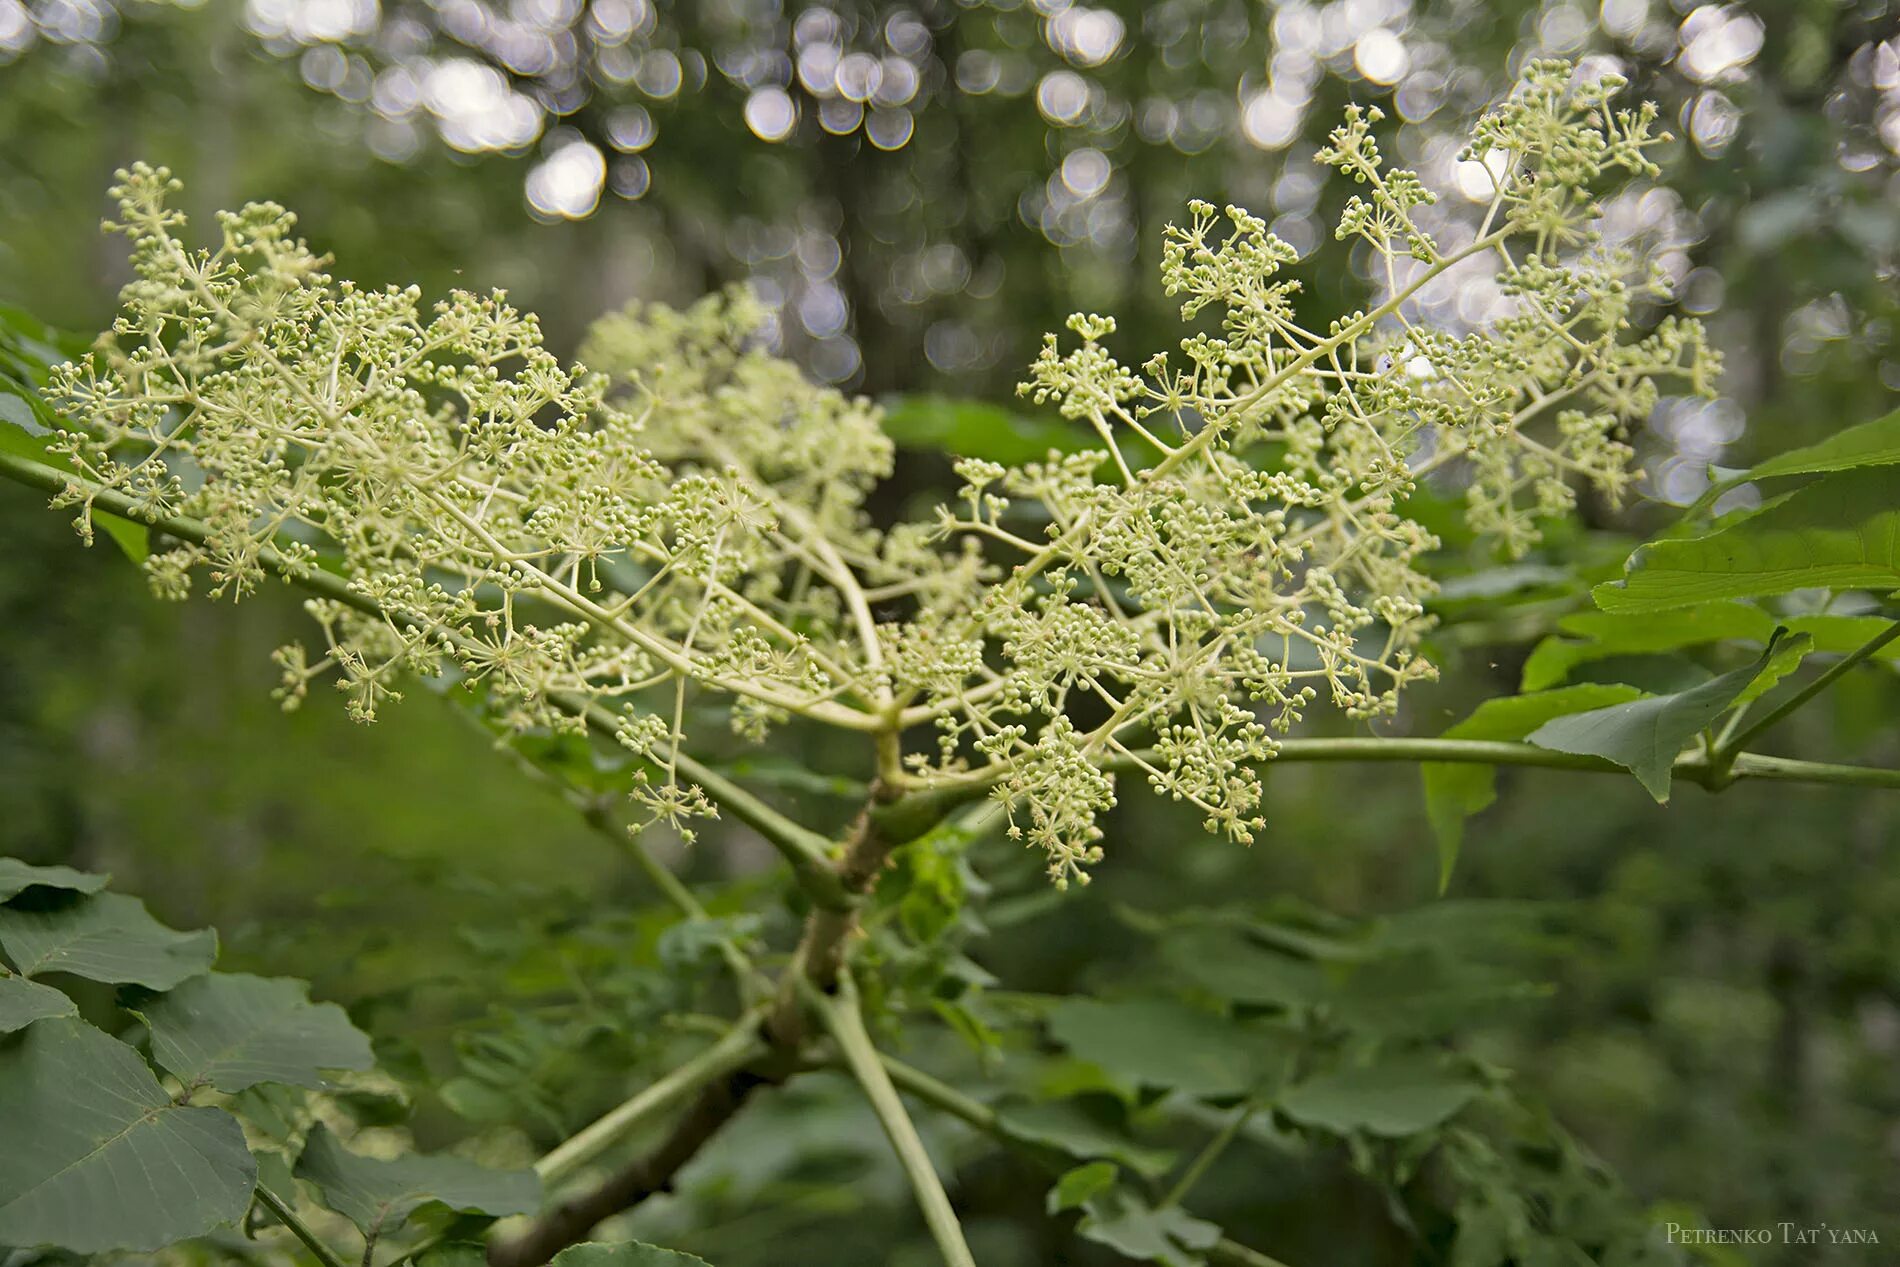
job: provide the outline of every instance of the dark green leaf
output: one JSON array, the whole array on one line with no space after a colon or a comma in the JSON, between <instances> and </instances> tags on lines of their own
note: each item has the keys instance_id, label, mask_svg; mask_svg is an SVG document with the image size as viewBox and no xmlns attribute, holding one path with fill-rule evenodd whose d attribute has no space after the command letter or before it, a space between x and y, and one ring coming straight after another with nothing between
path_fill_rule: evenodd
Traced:
<instances>
[{"instance_id":1,"label":"dark green leaf","mask_svg":"<svg viewBox=\"0 0 1900 1267\"><path fill-rule=\"evenodd\" d=\"M349 1218L366 1236L390 1233L423 1205L438 1203L458 1212L503 1216L533 1212L540 1202L540 1182L532 1171L499 1171L453 1156L412 1155L387 1160L365 1157L348 1150L320 1123L312 1129L294 1174L318 1187L326 1205Z\"/></svg>"},{"instance_id":2,"label":"dark green leaf","mask_svg":"<svg viewBox=\"0 0 1900 1267\"><path fill-rule=\"evenodd\" d=\"M1110 1001L1069 998L1056 1003L1046 1018L1052 1036L1078 1057L1098 1065L1113 1076L1137 1085L1177 1089L1192 1095L1218 1096L1242 1093L1255 1083L1264 1063L1260 1037L1249 1033L1234 1021L1170 998L1139 998Z\"/></svg>"},{"instance_id":3,"label":"dark green leaf","mask_svg":"<svg viewBox=\"0 0 1900 1267\"><path fill-rule=\"evenodd\" d=\"M369 1042L337 1004L310 1002L306 982L213 972L190 980L138 1008L151 1030L153 1059L187 1086L207 1084L231 1094L260 1083L280 1083L320 1089L326 1084L320 1070L371 1068L374 1062Z\"/></svg>"},{"instance_id":4,"label":"dark green leaf","mask_svg":"<svg viewBox=\"0 0 1900 1267\"><path fill-rule=\"evenodd\" d=\"M1610 612L1646 612L1689 606L1716 599L1780 594L1807 588L1895 590L1900 587L1900 466L1882 466L1831 474L1757 514L1701 537L1659 540L1642 547L1630 558L1624 580L1598 585L1593 592L1598 607Z\"/></svg>"},{"instance_id":5,"label":"dark green leaf","mask_svg":"<svg viewBox=\"0 0 1900 1267\"><path fill-rule=\"evenodd\" d=\"M706 1261L688 1253L637 1242L585 1243L569 1247L554 1257L550 1267L696 1267L707 1267Z\"/></svg>"},{"instance_id":6,"label":"dark green leaf","mask_svg":"<svg viewBox=\"0 0 1900 1267\"><path fill-rule=\"evenodd\" d=\"M74 1018L36 1021L16 1037L0 1043L0 1123L4 1124L5 1147L0 1147L0 1244L27 1246L50 1244L85 1254L113 1249L153 1250L238 1220L249 1206L256 1170L237 1121L220 1109L175 1106L134 1050Z\"/></svg>"},{"instance_id":7,"label":"dark green leaf","mask_svg":"<svg viewBox=\"0 0 1900 1267\"><path fill-rule=\"evenodd\" d=\"M1216 1245L1222 1233L1217 1225L1188 1215L1177 1206L1152 1207L1140 1197L1119 1187L1090 1202L1085 1216L1077 1225L1077 1234L1137 1261L1158 1263L1168 1267L1191 1267L1204 1261L1200 1253Z\"/></svg>"},{"instance_id":8,"label":"dark green leaf","mask_svg":"<svg viewBox=\"0 0 1900 1267\"><path fill-rule=\"evenodd\" d=\"M1319 998L1326 987L1320 970L1313 963L1264 947L1237 929L1206 926L1184 928L1171 933L1161 945L1162 960L1185 981L1220 997L1242 1003L1290 1007L1310 1004Z\"/></svg>"},{"instance_id":9,"label":"dark green leaf","mask_svg":"<svg viewBox=\"0 0 1900 1267\"><path fill-rule=\"evenodd\" d=\"M1756 662L1686 691L1640 699L1552 719L1528 736L1529 742L1552 750L1603 757L1630 770L1659 803L1668 801L1674 761L1687 743L1730 707L1780 654L1787 639L1778 637Z\"/></svg>"},{"instance_id":10,"label":"dark green leaf","mask_svg":"<svg viewBox=\"0 0 1900 1267\"><path fill-rule=\"evenodd\" d=\"M1488 700L1468 717L1446 731L1443 737L1478 740L1518 740L1554 717L1628 700L1641 694L1632 687L1608 684L1587 684L1550 691ZM1421 764L1427 814L1438 843L1441 892L1447 884L1457 861L1465 819L1491 805L1496 799L1496 767L1474 763L1426 763Z\"/></svg>"},{"instance_id":11,"label":"dark green leaf","mask_svg":"<svg viewBox=\"0 0 1900 1267\"><path fill-rule=\"evenodd\" d=\"M67 890L83 893L94 893L105 887L109 877L103 874L82 872L63 866L34 866L12 858L0 857L0 902L5 902L29 888L40 887Z\"/></svg>"},{"instance_id":12,"label":"dark green leaf","mask_svg":"<svg viewBox=\"0 0 1900 1267\"><path fill-rule=\"evenodd\" d=\"M66 995L55 989L15 976L0 977L0 1035L12 1033L37 1020L53 1017L77 1015L76 1007Z\"/></svg>"},{"instance_id":13,"label":"dark green leaf","mask_svg":"<svg viewBox=\"0 0 1900 1267\"><path fill-rule=\"evenodd\" d=\"M207 970L217 955L217 938L210 929L185 934L165 927L152 918L139 901L126 895L102 892L87 895L61 894L54 900L28 905L19 902L0 909L0 944L19 971L28 976L57 971L109 983L141 985L163 991Z\"/></svg>"},{"instance_id":14,"label":"dark green leaf","mask_svg":"<svg viewBox=\"0 0 1900 1267\"><path fill-rule=\"evenodd\" d=\"M1600 611L1585 611L1566 616L1558 622L1558 629L1575 637L1549 637L1540 642L1525 663L1519 689L1524 692L1540 691L1561 684L1575 668L1585 663L1615 656L1655 654L1732 639L1765 643L1777 626L1774 617L1760 608L1728 600L1682 610L1634 615Z\"/></svg>"},{"instance_id":15,"label":"dark green leaf","mask_svg":"<svg viewBox=\"0 0 1900 1267\"><path fill-rule=\"evenodd\" d=\"M1115 1161L1138 1173L1153 1178L1165 1173L1175 1163L1175 1154L1169 1150L1144 1146L1092 1115L1082 1101L1069 1099L1056 1101L1007 1105L998 1111L998 1125L1005 1135L1022 1143L1051 1148L1077 1160L1105 1159Z\"/></svg>"},{"instance_id":16,"label":"dark green leaf","mask_svg":"<svg viewBox=\"0 0 1900 1267\"><path fill-rule=\"evenodd\" d=\"M1045 1207L1049 1214L1054 1215L1067 1210L1079 1208L1115 1184L1120 1172L1116 1165L1110 1162L1100 1161L1085 1164L1065 1172L1046 1194Z\"/></svg>"},{"instance_id":17,"label":"dark green leaf","mask_svg":"<svg viewBox=\"0 0 1900 1267\"><path fill-rule=\"evenodd\" d=\"M1462 1109L1481 1089L1473 1080L1426 1058L1412 1058L1324 1073L1288 1089L1279 1099L1279 1108L1296 1121L1341 1135L1360 1131L1390 1137L1410 1136L1438 1125Z\"/></svg>"},{"instance_id":18,"label":"dark green leaf","mask_svg":"<svg viewBox=\"0 0 1900 1267\"><path fill-rule=\"evenodd\" d=\"M1421 949L1380 956L1354 968L1328 999L1338 1022L1360 1033L1382 1035L1447 1035L1500 1016L1549 995L1548 988L1526 979L1521 972Z\"/></svg>"}]
</instances>

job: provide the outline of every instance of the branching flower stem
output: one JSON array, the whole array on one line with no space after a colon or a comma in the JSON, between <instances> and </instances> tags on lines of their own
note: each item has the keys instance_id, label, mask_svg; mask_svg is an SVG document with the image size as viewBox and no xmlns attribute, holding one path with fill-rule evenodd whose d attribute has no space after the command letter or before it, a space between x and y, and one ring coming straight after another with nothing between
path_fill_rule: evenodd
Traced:
<instances>
[{"instance_id":1,"label":"branching flower stem","mask_svg":"<svg viewBox=\"0 0 1900 1267\"><path fill-rule=\"evenodd\" d=\"M1705 754L1689 753L1678 760L1674 775L1716 790L1728 781L1746 780L1900 788L1900 770L1761 756L1740 751L1742 746L1900 635L1898 623L1838 662L1795 696L1730 741L1724 778ZM1554 751L1519 742L1424 738L1355 738L1283 739L1274 762L1434 762L1538 767L1587 772L1628 773L1603 759ZM848 910L857 898L840 887L832 864L832 843L789 819L729 779L681 752L676 759L681 773L703 787L716 804L762 836L788 859L811 898L828 909ZM98 508L187 542L202 543L210 531L205 525L180 515L147 520L133 497L18 454L0 453L0 476L56 494L77 487ZM916 837L957 806L988 790L1004 772L993 767L959 776L939 776L875 811L885 834L899 841ZM263 565L303 589L372 616L384 616L383 609L339 577L319 569L300 569L269 549L259 557ZM607 710L572 697L556 697L598 733L611 739L619 723ZM1135 769L1135 758L1112 756L1102 762L1107 769Z\"/></svg>"},{"instance_id":2,"label":"branching flower stem","mask_svg":"<svg viewBox=\"0 0 1900 1267\"><path fill-rule=\"evenodd\" d=\"M829 866L830 842L779 813L751 793L686 754L656 751L652 759L656 771L669 756L682 775L696 782L713 802L761 835L790 862L800 884L816 904L835 907L849 907L851 899L837 884ZM99 508L188 543L203 544L212 531L201 522L184 516L163 516L148 520L135 500L118 491L17 454L0 453L0 475L56 494L76 487ZM337 576L320 569L302 568L268 547L259 553L259 564L305 590L373 617L388 618L382 606ZM577 696L557 692L549 698L610 741L618 734L619 722L609 710Z\"/></svg>"}]
</instances>

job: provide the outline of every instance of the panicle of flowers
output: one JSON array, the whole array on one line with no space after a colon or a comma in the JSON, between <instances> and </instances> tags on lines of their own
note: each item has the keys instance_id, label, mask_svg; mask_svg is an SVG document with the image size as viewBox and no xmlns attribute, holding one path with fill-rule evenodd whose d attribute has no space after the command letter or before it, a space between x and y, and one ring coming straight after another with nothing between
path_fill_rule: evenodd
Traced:
<instances>
[{"instance_id":1,"label":"panicle of flowers","mask_svg":"<svg viewBox=\"0 0 1900 1267\"><path fill-rule=\"evenodd\" d=\"M123 291L124 312L96 353L59 371L54 386L75 424L59 446L81 476L134 497L147 516L190 516L207 526L203 544L170 544L146 565L159 594L182 598L202 572L215 596L245 597L269 571L328 569L347 579L353 602L311 601L321 646L280 651L285 705L296 706L315 679L333 679L357 719L372 720L406 677L452 675L483 691L498 716L514 728L576 729L590 707L620 714L628 744L666 770L636 791L654 816L677 821L709 808L673 774L689 688L725 697L735 726L752 735L794 711L868 730L873 719L847 701L876 699L874 629L863 640L836 588L846 553L877 548L860 523L863 492L889 468L890 448L868 407L818 387L751 345L758 312L743 298L715 297L679 314L650 310L608 319L595 342L631 351L643 369L623 382L562 364L543 347L538 322L495 295L459 292L425 310L417 289L368 290L330 277L282 208L262 203L221 217L218 245L196 250L182 241L183 217L166 203L179 184L160 168L122 172L117 229L132 239L136 279ZM89 496L77 483L66 496L89 534Z\"/></svg>"},{"instance_id":2,"label":"panicle of flowers","mask_svg":"<svg viewBox=\"0 0 1900 1267\"><path fill-rule=\"evenodd\" d=\"M224 217L215 249L186 248L163 171L135 168L117 190L137 272L110 340L56 383L76 425L64 448L81 475L133 498L146 513L201 519L205 541L157 553L148 568L159 593L181 597L203 571L214 593L243 596L270 570L333 570L355 600L311 603L322 646L279 653L287 707L330 677L366 720L413 674L460 676L514 728L572 728L591 710L653 766L635 791L648 819L682 826L713 803L677 775L691 696L719 700L736 731L755 740L794 716L874 738L880 790L985 789L1003 805L1013 835L1044 851L1057 883L1088 879L1121 768L1198 811L1208 829L1248 843L1263 829L1261 769L1283 735L1322 702L1359 721L1391 716L1406 685L1435 675L1417 649L1430 626L1432 534L1405 513L1407 500L1431 471L1464 480L1471 525L1517 554L1587 486L1614 500L1634 478L1626 435L1670 381L1708 393L1718 366L1693 321L1634 331L1641 271L1594 233L1599 184L1652 173L1653 111L1613 109L1616 79L1579 84L1566 64L1541 61L1472 134L1495 193L1464 227L1447 231L1424 181L1384 161L1374 109L1352 109L1320 157L1358 187L1337 225L1384 277L1383 301L1316 330L1300 322L1297 253L1250 212L1198 203L1165 237L1161 281L1193 326L1177 347L1131 367L1113 353L1114 319L1080 314L1044 345L1022 390L1090 429L1100 447L1019 465L960 460L961 493L926 523L873 524L865 500L893 462L875 407L819 387L757 346L763 311L743 294L713 297L682 311L639 306L598 323L576 368L562 366L504 297L457 293L425 313L415 290L368 291L330 278L282 210L266 203ZM1458 267L1490 267L1510 311L1477 329L1436 329L1413 316L1418 291Z\"/></svg>"},{"instance_id":3,"label":"panicle of flowers","mask_svg":"<svg viewBox=\"0 0 1900 1267\"><path fill-rule=\"evenodd\" d=\"M1595 231L1597 186L1611 177L1653 175L1654 109L1613 110L1618 79L1578 83L1568 63L1536 62L1513 93L1474 128L1471 154L1491 157L1495 197L1454 237L1423 222L1435 197L1417 175L1388 166L1376 141L1377 109L1353 107L1318 157L1359 187L1338 220L1338 237L1363 243L1390 297L1317 331L1299 322L1296 252L1247 211L1198 203L1165 237L1161 280L1197 330L1134 372L1110 351L1114 320L1091 314L1070 319L1073 343L1050 336L1021 390L1092 427L1103 450L1014 469L964 463L964 498L941 517L940 534L978 538L1016 561L962 622L935 622L933 640L981 640L990 669L974 686L911 683L951 753L973 746L988 762L970 771L912 759L920 775L990 781L1017 831L1047 848L1057 881L1078 876L1095 854L1095 818L1111 801L1075 771L1107 764L1139 769L1157 792L1196 806L1210 829L1247 842L1262 828L1259 772L1275 741L1321 699L1357 720L1391 715L1405 686L1435 673L1416 651L1430 624L1426 556L1438 543L1404 508L1422 477L1439 468L1466 481L1470 524L1518 555L1537 541L1537 519L1571 511L1580 485L1616 500L1635 476L1625 432L1649 412L1665 379L1706 394L1718 366L1694 322L1667 321L1641 338L1630 327L1643 282L1635 262L1604 249ZM1489 262L1513 309L1478 330L1422 327L1407 302L1422 288L1466 261Z\"/></svg>"}]
</instances>

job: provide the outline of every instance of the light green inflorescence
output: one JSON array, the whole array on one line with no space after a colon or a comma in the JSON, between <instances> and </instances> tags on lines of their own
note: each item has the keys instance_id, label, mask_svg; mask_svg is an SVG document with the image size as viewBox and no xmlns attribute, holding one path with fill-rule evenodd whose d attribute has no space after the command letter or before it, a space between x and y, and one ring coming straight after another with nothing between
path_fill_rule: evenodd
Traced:
<instances>
[{"instance_id":1,"label":"light green inflorescence","mask_svg":"<svg viewBox=\"0 0 1900 1267\"><path fill-rule=\"evenodd\" d=\"M1167 236L1162 281L1200 331L1133 370L1111 354L1112 318L1081 315L1037 357L1024 392L1094 429L1100 450L1014 468L965 459L961 497L930 522L874 525L864 502L893 461L875 406L814 385L755 341L763 313L741 294L606 317L570 369L544 348L537 322L494 296L457 293L427 309L414 288L368 291L332 278L274 204L223 215L214 249L187 248L165 171L137 167L116 190L138 277L102 350L58 373L55 391L75 424L61 447L81 475L134 497L152 517L189 516L209 525L207 544L170 547L147 563L158 593L183 597L202 571L214 595L245 596L274 567L336 571L366 603L310 602L322 644L281 650L286 705L330 677L367 721L410 674L462 676L511 728L576 729L578 700L616 713L622 739L661 771L636 789L642 820L683 824L713 806L673 769L687 718L718 702L751 738L794 715L874 737L884 788L987 787L1064 883L1100 857L1098 818L1116 799L1108 766L1139 767L1158 792L1198 807L1210 828L1247 842L1261 826L1259 765L1316 699L1361 719L1390 715L1402 687L1435 672L1417 653L1433 586L1421 567L1436 541L1403 508L1423 473L1456 463L1468 474L1470 522L1517 553L1536 540L1535 518L1569 512L1580 484L1618 498L1634 478L1625 430L1649 413L1663 380L1706 394L1717 366L1694 322L1665 321L1644 338L1629 329L1639 270L1592 234L1597 186L1619 174L1651 176L1652 110L1613 111L1614 79L1580 85L1568 65L1541 62L1474 133L1472 150L1496 176L1495 197L1449 240L1420 223L1432 196L1415 175L1385 166L1372 136L1378 111L1353 109L1320 157L1360 186L1337 230L1369 248L1385 300L1318 332L1298 323L1295 252L1246 211L1197 205ZM1436 278L1473 260L1494 274L1509 312L1468 332L1420 327L1412 300ZM936 736L905 753L899 737L921 728ZM88 487L76 483L61 500L89 507Z\"/></svg>"}]
</instances>

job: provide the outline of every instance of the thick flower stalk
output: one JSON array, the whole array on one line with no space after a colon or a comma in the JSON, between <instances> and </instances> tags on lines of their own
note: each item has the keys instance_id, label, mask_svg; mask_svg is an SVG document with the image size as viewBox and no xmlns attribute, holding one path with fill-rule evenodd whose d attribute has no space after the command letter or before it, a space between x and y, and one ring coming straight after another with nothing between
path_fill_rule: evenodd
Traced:
<instances>
[{"instance_id":1,"label":"thick flower stalk","mask_svg":"<svg viewBox=\"0 0 1900 1267\"><path fill-rule=\"evenodd\" d=\"M1387 167L1373 138L1378 111L1353 109L1320 157L1360 186L1337 231L1363 244L1385 286L1384 302L1313 331L1299 321L1295 252L1248 212L1199 205L1167 236L1162 281L1196 332L1134 370L1111 353L1112 318L1072 317L1070 343L1050 336L1023 390L1094 431L1099 448L1013 468L964 459L961 496L926 523L873 524L864 500L892 463L875 407L818 387L756 345L761 313L742 295L606 317L570 369L544 349L536 322L495 297L457 294L425 311L414 289L370 292L333 279L272 204L224 216L215 249L187 248L164 171L135 168L117 189L138 275L109 341L55 382L75 426L62 443L80 477L62 500L83 505L102 487L133 497L149 517L187 515L210 526L203 542L157 553L147 567L159 593L182 597L202 570L213 593L240 597L257 587L265 559L339 574L365 603L311 602L321 642L280 651L287 705L330 676L366 721L410 674L460 676L514 729L575 727L578 712L612 713L620 739L663 772L635 790L643 821L685 822L714 807L679 767L688 723L711 700L750 738L794 716L866 735L883 793L988 790L1065 883L1100 857L1098 817L1116 801L1110 767L1137 766L1158 793L1195 805L1211 830L1248 842L1262 825L1259 766L1316 702L1361 719L1390 715L1404 686L1434 673L1417 649L1429 626L1431 534L1404 513L1419 479L1440 467L1467 480L1471 523L1517 553L1536 540L1536 518L1568 512L1581 485L1616 499L1633 479L1626 430L1647 415L1666 380L1706 393L1717 367L1695 323L1666 321L1645 337L1629 329L1641 272L1592 233L1600 184L1650 174L1651 110L1613 110L1614 79L1579 85L1567 65L1542 62L1474 132L1471 151L1495 177L1494 198L1455 233L1427 231L1418 214L1434 197L1416 175ZM1428 285L1470 261L1489 261L1510 311L1477 330L1421 326L1412 301Z\"/></svg>"}]
</instances>

